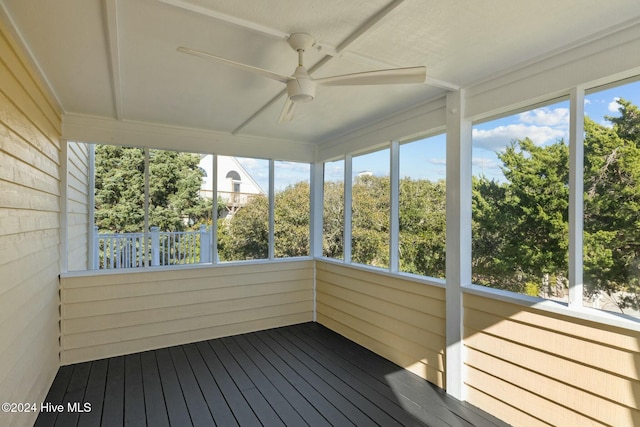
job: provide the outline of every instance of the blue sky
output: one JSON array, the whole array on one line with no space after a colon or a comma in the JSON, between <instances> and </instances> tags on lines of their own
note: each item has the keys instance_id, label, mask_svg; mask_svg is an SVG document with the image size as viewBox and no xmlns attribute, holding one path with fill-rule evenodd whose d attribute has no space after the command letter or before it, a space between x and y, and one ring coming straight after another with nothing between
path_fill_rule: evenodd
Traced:
<instances>
[{"instance_id":1,"label":"blue sky","mask_svg":"<svg viewBox=\"0 0 640 427\"><path fill-rule=\"evenodd\" d=\"M512 140L528 137L538 145L542 146L552 144L560 139L568 143L569 109L569 103L567 99L561 102L473 126L473 175L479 175L483 174L489 178L503 179L499 161L495 153L505 149ZM585 115L589 116L592 120L605 126L611 126L610 122L606 120L605 116L619 116L617 99L622 98L632 101L636 105L640 103L640 81L588 94L585 98Z\"/></svg>"},{"instance_id":2,"label":"blue sky","mask_svg":"<svg viewBox=\"0 0 640 427\"><path fill-rule=\"evenodd\" d=\"M482 123L473 126L473 174L486 176L498 180L503 179L496 153L505 149L512 140L528 137L540 146L549 145L561 139L568 143L569 101L565 100L557 103ZM400 177L435 180L445 179L445 168L446 150L445 135L444 134L401 145L400 152ZM606 126L611 126L604 116L619 116L617 98L623 98L631 101L636 105L640 104L640 81L588 94L585 100L585 113L595 121ZM382 176L389 174L389 149L353 157L353 175L363 172L371 172L375 175ZM275 186L278 191L295 182L309 177L309 165L292 162L276 162ZM268 187L268 162L254 159L239 159L265 191ZM343 162L333 162L326 165L325 174L328 179L341 180L343 176Z\"/></svg>"}]
</instances>

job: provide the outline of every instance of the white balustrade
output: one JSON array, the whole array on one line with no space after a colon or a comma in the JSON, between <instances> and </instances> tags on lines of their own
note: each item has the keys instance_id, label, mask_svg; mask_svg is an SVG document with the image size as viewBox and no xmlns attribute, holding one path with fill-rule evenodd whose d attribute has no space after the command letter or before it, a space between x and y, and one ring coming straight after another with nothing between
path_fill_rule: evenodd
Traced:
<instances>
[{"instance_id":1,"label":"white balustrade","mask_svg":"<svg viewBox=\"0 0 640 427\"><path fill-rule=\"evenodd\" d=\"M161 232L158 227L151 227L149 234L150 245L145 245L145 233L141 232L131 233L99 233L97 227L94 228L95 237L94 258L95 262L94 269L114 269L143 267L147 265L155 266L204 263L210 262L211 244L211 234L204 224L196 231L174 232Z\"/></svg>"}]
</instances>

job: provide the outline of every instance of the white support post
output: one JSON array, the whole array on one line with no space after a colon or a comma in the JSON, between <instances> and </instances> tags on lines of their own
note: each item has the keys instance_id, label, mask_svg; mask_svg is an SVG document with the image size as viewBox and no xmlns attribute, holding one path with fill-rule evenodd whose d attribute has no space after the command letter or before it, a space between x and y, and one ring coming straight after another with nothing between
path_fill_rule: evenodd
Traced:
<instances>
[{"instance_id":1,"label":"white support post","mask_svg":"<svg viewBox=\"0 0 640 427\"><path fill-rule=\"evenodd\" d=\"M199 263L206 263L210 262L210 252L211 244L209 236L210 235L206 228L205 224L199 226L200 250L200 254Z\"/></svg>"},{"instance_id":2,"label":"white support post","mask_svg":"<svg viewBox=\"0 0 640 427\"><path fill-rule=\"evenodd\" d=\"M569 148L570 155L569 160L569 281L569 307L579 309L583 307L583 217L583 192L584 186L583 175L584 153L584 102L585 92L584 87L574 87L570 93L570 115Z\"/></svg>"},{"instance_id":3,"label":"white support post","mask_svg":"<svg viewBox=\"0 0 640 427\"><path fill-rule=\"evenodd\" d=\"M324 179L324 164L320 162L311 163L311 181L310 220L310 255L313 257L322 257L323 251L322 243L323 237L323 213Z\"/></svg>"},{"instance_id":4,"label":"white support post","mask_svg":"<svg viewBox=\"0 0 640 427\"><path fill-rule=\"evenodd\" d=\"M160 266L160 252L159 243L160 239L159 236L160 234L159 227L151 227L151 233L150 231L151 239L151 266Z\"/></svg>"},{"instance_id":5,"label":"white support post","mask_svg":"<svg viewBox=\"0 0 640 427\"><path fill-rule=\"evenodd\" d=\"M399 142L392 140L390 150L390 235L390 265L389 267L391 272L399 272L399 178L400 174L399 169Z\"/></svg>"},{"instance_id":6,"label":"white support post","mask_svg":"<svg viewBox=\"0 0 640 427\"><path fill-rule=\"evenodd\" d=\"M89 237L88 240L88 251L89 257L88 264L88 268L96 270L99 269L99 253L98 246L99 242L97 238L98 236L98 228L95 224L95 144L88 144L88 158L89 162L87 174L88 176L88 201L87 205L88 213L88 227L87 232Z\"/></svg>"},{"instance_id":7,"label":"white support post","mask_svg":"<svg viewBox=\"0 0 640 427\"><path fill-rule=\"evenodd\" d=\"M343 247L343 258L345 263L350 263L352 254L352 242L351 238L352 230L352 189L353 185L352 176L352 155L348 154L345 156L344 171L344 224Z\"/></svg>"},{"instance_id":8,"label":"white support post","mask_svg":"<svg viewBox=\"0 0 640 427\"><path fill-rule=\"evenodd\" d=\"M446 389L447 393L461 400L465 400L464 381L465 377L464 366L463 319L463 302L462 287L471 283L471 223L472 219L471 158L471 122L465 118L465 95L463 90L448 93L446 101L447 146L446 153L446 231Z\"/></svg>"},{"instance_id":9,"label":"white support post","mask_svg":"<svg viewBox=\"0 0 640 427\"><path fill-rule=\"evenodd\" d=\"M91 254L92 260L92 269L97 270L99 269L99 230L98 226L93 226L90 235L92 236L90 240L91 240L92 244ZM106 248L107 246L105 241L104 248L105 249L104 256L106 260Z\"/></svg>"}]
</instances>

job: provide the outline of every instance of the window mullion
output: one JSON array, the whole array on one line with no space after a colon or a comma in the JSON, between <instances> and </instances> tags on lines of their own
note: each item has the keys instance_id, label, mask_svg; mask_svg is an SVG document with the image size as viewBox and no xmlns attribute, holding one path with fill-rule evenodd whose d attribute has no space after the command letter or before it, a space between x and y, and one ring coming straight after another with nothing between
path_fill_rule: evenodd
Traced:
<instances>
[{"instance_id":1,"label":"window mullion","mask_svg":"<svg viewBox=\"0 0 640 427\"><path fill-rule=\"evenodd\" d=\"M585 91L583 87L574 87L570 93L570 103L569 184L569 300L569 306L573 308L581 308L583 304L583 196L584 180L583 176L584 152L584 103Z\"/></svg>"},{"instance_id":2,"label":"window mullion","mask_svg":"<svg viewBox=\"0 0 640 427\"><path fill-rule=\"evenodd\" d=\"M324 170L322 162L316 162L311 164L310 185L310 247L310 256L315 257L321 257L323 253L322 241L323 239L323 214L324 210L323 206L324 178Z\"/></svg>"},{"instance_id":3,"label":"window mullion","mask_svg":"<svg viewBox=\"0 0 640 427\"><path fill-rule=\"evenodd\" d=\"M390 263L389 267L391 272L399 272L399 142L392 140L390 154L390 249Z\"/></svg>"},{"instance_id":4,"label":"window mullion","mask_svg":"<svg viewBox=\"0 0 640 427\"><path fill-rule=\"evenodd\" d=\"M146 255L147 262L146 263L146 267L149 267L151 262L151 252L149 228L150 224L149 215L150 189L149 191L150 181L149 179L150 173L149 167L150 163L150 153L148 148L143 148L144 154L144 237L145 247L144 252Z\"/></svg>"},{"instance_id":5,"label":"window mullion","mask_svg":"<svg viewBox=\"0 0 640 427\"><path fill-rule=\"evenodd\" d=\"M212 182L212 215L211 238L211 262L214 264L219 263L218 250L218 210L218 156L214 153L212 156L212 169L213 173L211 178Z\"/></svg>"},{"instance_id":6,"label":"window mullion","mask_svg":"<svg viewBox=\"0 0 640 427\"><path fill-rule=\"evenodd\" d=\"M274 160L270 158L269 163L269 187L268 191L269 211L268 255L268 259L274 259L275 255L275 250L274 246L275 242L275 212L274 208L275 204L275 194L274 190L275 186L274 165Z\"/></svg>"},{"instance_id":7,"label":"window mullion","mask_svg":"<svg viewBox=\"0 0 640 427\"><path fill-rule=\"evenodd\" d=\"M352 168L352 155L349 154L345 156L344 175L344 230L343 246L344 263L351 263L352 247L352 189L353 185Z\"/></svg>"}]
</instances>

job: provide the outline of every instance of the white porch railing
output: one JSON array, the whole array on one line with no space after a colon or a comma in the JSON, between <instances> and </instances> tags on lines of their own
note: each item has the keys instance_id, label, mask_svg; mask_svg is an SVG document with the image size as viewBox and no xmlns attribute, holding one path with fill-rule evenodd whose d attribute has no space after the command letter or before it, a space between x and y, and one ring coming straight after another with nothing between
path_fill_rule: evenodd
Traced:
<instances>
[{"instance_id":1,"label":"white porch railing","mask_svg":"<svg viewBox=\"0 0 640 427\"><path fill-rule=\"evenodd\" d=\"M134 233L99 233L97 227L94 228L94 269L113 269L142 267L148 265L154 266L205 263L210 261L211 234L203 224L198 231L174 232L161 232L158 227L151 227L149 234L150 245L145 244L145 233L140 232Z\"/></svg>"}]
</instances>

